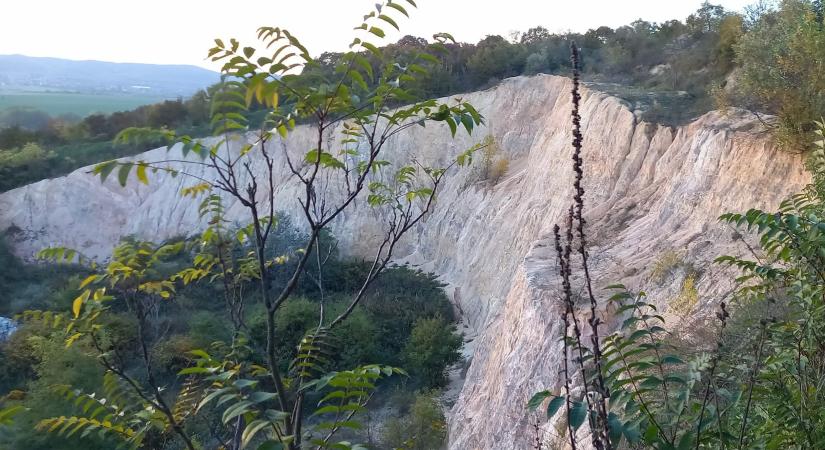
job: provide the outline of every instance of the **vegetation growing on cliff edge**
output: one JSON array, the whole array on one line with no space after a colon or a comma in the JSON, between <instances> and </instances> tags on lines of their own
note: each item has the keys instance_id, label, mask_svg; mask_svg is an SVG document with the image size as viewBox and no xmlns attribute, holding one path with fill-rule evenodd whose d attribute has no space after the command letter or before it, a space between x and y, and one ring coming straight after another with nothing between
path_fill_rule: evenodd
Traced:
<instances>
[{"instance_id":1,"label":"vegetation growing on cliff edge","mask_svg":"<svg viewBox=\"0 0 825 450\"><path fill-rule=\"evenodd\" d=\"M619 329L606 335L606 325L597 311L606 306L593 291L589 273L585 224L582 214L584 203L582 152L578 105L578 85L574 83L573 100L575 194L564 230L556 225L555 236L565 309L560 318L564 325L562 365L562 388L537 392L526 405L533 410L546 403L546 417L562 424L560 434L548 438L539 434L535 448L567 446L580 449L586 439L596 449L632 448L671 449L726 449L765 448L820 449L825 445L825 350L822 346L825 325L825 198L822 194L825 163L825 124L819 123L809 164L815 181L802 192L785 201L778 212L749 211L722 215L719 219L758 237L758 249L752 259L721 255L716 262L738 268L742 273L732 302L718 302L717 323L710 328L716 342L697 352L675 347L668 338L665 321L643 292L632 292L621 285L609 286L607 296ZM577 306L573 300L574 283L580 283L590 301L589 309ZM582 275L572 277L573 257L581 258ZM578 80L576 47L572 47L574 80ZM729 338L736 331L738 340Z\"/></svg>"},{"instance_id":2,"label":"vegetation growing on cliff edge","mask_svg":"<svg viewBox=\"0 0 825 450\"><path fill-rule=\"evenodd\" d=\"M737 64L741 69L734 92L734 103L747 107L756 111L773 113L779 116L776 125L780 141L787 147L802 149L809 148L815 121L825 116L825 78L823 74L823 62L825 58L825 29L823 25L823 3L806 0L782 0L780 9L765 12L758 17L735 46Z\"/></svg>"}]
</instances>

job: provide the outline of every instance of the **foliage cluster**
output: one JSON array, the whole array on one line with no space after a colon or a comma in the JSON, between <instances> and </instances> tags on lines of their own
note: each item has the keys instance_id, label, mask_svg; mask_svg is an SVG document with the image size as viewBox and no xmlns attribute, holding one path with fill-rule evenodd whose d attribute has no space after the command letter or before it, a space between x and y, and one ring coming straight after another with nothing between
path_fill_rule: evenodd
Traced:
<instances>
[{"instance_id":1,"label":"foliage cluster","mask_svg":"<svg viewBox=\"0 0 825 450\"><path fill-rule=\"evenodd\" d=\"M580 45L583 53L583 76L618 96L626 96L625 89L611 89L607 83L640 86L645 90L645 95L628 99L646 101L649 92L683 92L677 104L665 106L649 105L649 118L670 124L678 123L714 108L711 90L720 85L733 65L734 47L745 31L742 17L708 2L684 21L672 20L660 24L640 20L615 29L604 26L581 33L552 33L544 27L538 26L506 38L498 35L487 36L477 43L447 43L448 52L438 56L439 65L410 89L418 98L430 98L488 88L505 78L521 75L548 74L567 74L568 47L573 40ZM413 36L406 36L383 50L402 61L427 45L427 40ZM326 53L320 57L320 66L307 71L306 76L329 72L342 56L337 53Z\"/></svg>"},{"instance_id":2,"label":"foliage cluster","mask_svg":"<svg viewBox=\"0 0 825 450\"><path fill-rule=\"evenodd\" d=\"M130 111L118 112L109 115L93 114L79 120L71 118L53 118L43 112L24 109L12 109L4 111L0 123L0 192L43 179L63 175L78 168L105 160L130 155L163 145L165 141L158 139L128 143L112 143L112 139L123 129L134 126L162 127L201 135L208 134L209 110L208 92L202 91L188 99L170 100L151 105L142 106Z\"/></svg>"},{"instance_id":3,"label":"foliage cluster","mask_svg":"<svg viewBox=\"0 0 825 450\"><path fill-rule=\"evenodd\" d=\"M437 393L431 392L422 392L417 395L406 413L399 417L391 418L384 427L381 440L385 448L404 450L437 450L443 447L447 432L446 421L437 397Z\"/></svg>"},{"instance_id":4,"label":"foliage cluster","mask_svg":"<svg viewBox=\"0 0 825 450\"><path fill-rule=\"evenodd\" d=\"M435 276L404 266L387 269L367 293L363 306L334 334L339 350L330 360L330 368L340 370L379 361L410 369L410 376L399 389L433 388L442 385L445 368L457 360L461 339L454 331L451 306ZM32 449L72 446L57 436L35 432L34 427L39 421L53 416L57 410L69 418L76 412L64 398L70 391L56 391L55 387L72 385L74 390L93 392L104 382L101 368L86 346L64 348L62 334L34 322L25 325L0 346L0 398L19 393L13 404L26 408L0 444L15 448L25 442ZM203 283L178 289L175 302L161 304L157 313L165 325L162 338L150 350L152 359L162 371L158 377L175 391L186 388L176 378L176 373L189 367L194 359L188 353L199 348L208 348L216 341L231 342L233 325L222 313L222 286L218 283ZM1 312L8 316L23 312L23 308L38 307L58 313L71 308L72 300L81 293L76 287L90 272L81 266L25 264L13 256L3 241L2 260L12 270L5 271L0 288L6 295ZM276 347L280 364L287 371L303 336L317 327L320 293L315 282L306 277L299 288L302 296L287 301L276 322L277 334L283 337ZM353 282L369 270L364 261L346 261L333 256L325 268L328 286L325 292L329 312L336 314L344 309L347 296L357 289ZM117 308L104 326L125 346L120 351L129 351L128 341L135 340L134 323L126 311ZM265 318L262 309L253 306L247 314L250 344L260 348L265 345ZM286 226L280 226L274 242L296 244L302 235ZM177 272L186 268L186 254L170 255L164 264L164 271ZM133 349L125 364L137 371L140 365ZM68 367L84 382L78 383L64 373ZM77 442L83 448L96 444L88 439ZM27 299L27 303L10 301L16 298ZM39 300L33 292L41 292ZM255 289L250 283L245 289ZM285 269L274 266L273 271Z\"/></svg>"},{"instance_id":5,"label":"foliage cluster","mask_svg":"<svg viewBox=\"0 0 825 450\"><path fill-rule=\"evenodd\" d=\"M777 115L776 125L780 142L791 149L807 149L811 140L815 120L825 117L825 79L822 75L825 56L825 29L822 22L822 3L809 0L783 0L778 9L766 11L758 17L749 30L735 46L737 64L742 70L734 91L735 103L759 111L765 111Z\"/></svg>"}]
</instances>

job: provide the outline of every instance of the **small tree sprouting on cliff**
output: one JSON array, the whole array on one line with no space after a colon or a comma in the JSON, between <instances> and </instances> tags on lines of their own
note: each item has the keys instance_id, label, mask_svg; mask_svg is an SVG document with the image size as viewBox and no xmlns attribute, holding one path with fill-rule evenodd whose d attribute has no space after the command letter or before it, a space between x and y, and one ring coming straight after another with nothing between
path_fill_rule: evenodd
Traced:
<instances>
[{"instance_id":1,"label":"small tree sprouting on cliff","mask_svg":"<svg viewBox=\"0 0 825 450\"><path fill-rule=\"evenodd\" d=\"M146 447L148 437L176 438L189 450L201 448L206 437L195 434L189 426L197 418L215 418L209 432L226 449L238 450L254 444L261 450L312 448L363 448L348 442L334 442L341 429L359 427L355 415L364 410L380 378L404 372L397 368L373 365L332 372L328 371L328 353L335 350L334 331L353 313L378 275L387 267L401 238L433 209L437 191L453 166L468 164L478 144L439 166L430 166L410 155L401 155L399 166L384 158L387 142L414 127L436 122L445 124L453 136L462 128L469 133L483 121L472 105L460 99L417 101L406 89L427 75L429 66L439 61L430 53L444 51L449 34L435 34L434 41L402 64L385 55L376 43L385 36L382 26L396 27L415 2L388 0L378 4L355 29L358 35L330 73L309 80L294 73L319 64L294 35L282 28L262 27L257 33L265 48L243 47L236 39L216 41L208 56L223 63L224 81L212 98L212 127L216 138L207 142L152 129L127 129L118 136L119 142L161 136L178 143L184 157L155 161L107 161L93 169L104 180L115 171L121 186L134 174L139 183L149 184L152 173L188 176L196 182L182 191L183 196L201 197L200 213L210 226L194 240L194 266L170 275L163 272L164 261L182 251L183 244L156 245L129 241L117 248L110 263L94 271L82 284L83 293L74 302L68 317L29 312L24 317L46 321L65 331L68 346L79 340L91 341L108 374L103 396L67 390L65 394L82 407L82 416L50 418L39 425L42 430L86 436L95 431L135 448ZM177 287L207 279L218 280L224 285L226 312L234 326L232 340L191 354L194 365L179 372L185 380L175 394L158 380L151 349L164 334L152 332L159 303L175 298ZM323 269L328 251L323 238L329 225L360 202L375 209L384 229L368 270L346 307L335 316L324 309ZM277 357L276 317L310 266L321 294L318 326L303 338L288 372L283 370ZM276 223L277 194L287 183L298 187L297 208L309 237L298 252L273 256L267 253ZM142 357L141 376L125 368L101 318L115 308L128 310L138 325L137 339ZM265 309L266 341L262 349L249 342L244 310L254 300ZM232 199L246 211L249 225L233 233L224 212L225 199ZM303 124L313 135L311 147L296 154L286 148L298 124ZM249 132L245 112L252 107L266 112L261 129ZM76 260L76 252L57 248L44 251L42 257L54 260ZM273 278L272 269L290 260L290 272L282 284ZM254 251L239 254L238 242L251 244ZM288 167L289 179L278 179L277 167ZM239 288L257 281L258 293ZM305 426L309 414L318 419ZM308 407L308 397L318 406Z\"/></svg>"}]
</instances>

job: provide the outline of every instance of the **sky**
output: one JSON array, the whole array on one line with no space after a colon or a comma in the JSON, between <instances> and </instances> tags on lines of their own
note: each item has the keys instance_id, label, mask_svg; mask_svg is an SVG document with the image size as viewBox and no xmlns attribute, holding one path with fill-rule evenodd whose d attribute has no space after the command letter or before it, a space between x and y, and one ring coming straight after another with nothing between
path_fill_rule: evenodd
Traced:
<instances>
[{"instance_id":1,"label":"sky","mask_svg":"<svg viewBox=\"0 0 825 450\"><path fill-rule=\"evenodd\" d=\"M88 59L118 62L136 62L162 64L191 64L217 70L218 66L205 57L215 38L238 38L243 45L256 46L256 29L261 26L276 26L286 28L299 38L314 56L326 51L340 51L345 49L354 36L352 28L360 24L363 15L374 9L374 0L48 0L0 0L0 54L19 54L83 60ZM618 27L639 18L654 22L685 18L700 6L701 0L415 0L419 8L410 10L411 19L399 21L402 34L383 26L388 33L386 42L393 42L406 33L429 38L436 32L450 32L458 41L475 42L490 34L509 36L511 32L541 25L552 31L583 31L603 25ZM755 0L714 0L731 10L740 11ZM394 0L403 4L407 0Z\"/></svg>"}]
</instances>

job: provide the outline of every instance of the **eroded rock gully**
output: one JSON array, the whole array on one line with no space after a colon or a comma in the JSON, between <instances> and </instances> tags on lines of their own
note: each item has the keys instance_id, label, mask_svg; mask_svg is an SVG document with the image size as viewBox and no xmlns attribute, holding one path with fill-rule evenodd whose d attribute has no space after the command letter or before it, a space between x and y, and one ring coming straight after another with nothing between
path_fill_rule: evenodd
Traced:
<instances>
[{"instance_id":1,"label":"eroded rock gully","mask_svg":"<svg viewBox=\"0 0 825 450\"><path fill-rule=\"evenodd\" d=\"M536 390L558 388L560 313L555 257L550 238L553 224L562 221L571 197L570 80L558 76L507 79L494 89L465 95L486 117L487 126L454 140L440 127L417 128L391 141L386 156L392 160L414 155L422 161L444 161L491 133L499 144L500 156L509 160L509 171L495 184L474 181L472 171L457 173L443 187L434 212L409 235L397 253L399 259L439 274L448 285L457 308L478 335L463 390L449 415L450 449L530 449L532 417L525 413L525 402ZM800 157L780 151L747 113L710 113L684 127L670 128L639 122L619 99L585 89L582 107L587 218L596 288L617 282L646 290L653 301L665 307L678 296L684 274L677 269L663 277L651 277L651 268L662 255L673 254L697 271L698 303L667 317L690 336L731 288L730 273L710 263L718 254L743 252L732 231L716 221L720 213L754 207L771 208L809 181ZM65 177L38 182L0 195L0 231L12 227L16 251L26 258L47 245L66 245L93 257L104 258L120 238L127 235L154 240L189 234L204 225L198 220L196 203L178 194L192 180L156 175L148 187L132 181L123 189L113 179L102 184L82 169ZM335 223L333 229L347 254L366 255L379 235L376 218L362 203ZM297 213L296 185L283 182L275 198L278 210ZM301 128L284 144L291 152L311 148L309 131ZM241 206L228 201L228 215L240 223L248 221ZM544 425L548 448L561 448L552 425ZM136 157L145 160L167 159L166 149L157 149ZM281 181L286 179L288 171L281 157L275 166Z\"/></svg>"}]
</instances>

